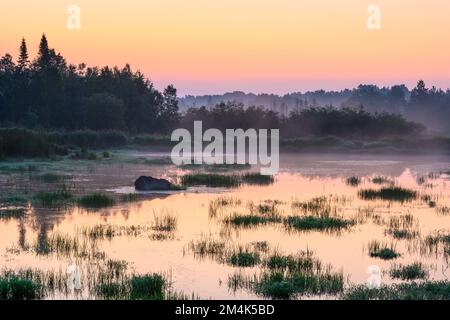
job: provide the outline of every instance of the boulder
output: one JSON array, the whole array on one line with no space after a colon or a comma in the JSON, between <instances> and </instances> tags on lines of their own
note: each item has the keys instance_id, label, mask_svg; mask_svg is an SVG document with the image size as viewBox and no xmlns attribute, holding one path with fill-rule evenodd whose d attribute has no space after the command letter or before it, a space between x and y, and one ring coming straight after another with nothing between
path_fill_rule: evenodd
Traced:
<instances>
[{"instance_id":1,"label":"boulder","mask_svg":"<svg viewBox=\"0 0 450 320\"><path fill-rule=\"evenodd\" d=\"M139 191L146 191L167 190L172 190L172 185L168 180L164 179L162 179L154 178L150 176L140 176L135 182L135 189Z\"/></svg>"}]
</instances>

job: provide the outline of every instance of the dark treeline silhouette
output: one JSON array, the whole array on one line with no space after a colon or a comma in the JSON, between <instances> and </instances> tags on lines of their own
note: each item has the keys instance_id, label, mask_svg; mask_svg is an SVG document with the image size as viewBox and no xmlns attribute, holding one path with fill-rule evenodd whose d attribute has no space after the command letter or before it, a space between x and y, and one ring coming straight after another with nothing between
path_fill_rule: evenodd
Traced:
<instances>
[{"instance_id":1,"label":"dark treeline silhouette","mask_svg":"<svg viewBox=\"0 0 450 320\"><path fill-rule=\"evenodd\" d=\"M312 107L302 110L292 112L287 116L279 116L276 112L262 108L252 107L245 108L242 104L228 102L219 104L212 108L201 107L188 109L181 121L180 125L192 131L194 120L201 120L204 128L216 128L223 130L230 128L254 129L267 128L280 128L280 134L282 138L292 138L308 136L333 136L349 138L375 138L393 136L420 135L425 129L421 124L405 120L400 114L390 114L385 112L377 113L370 113L361 108L343 108L339 109L330 107Z\"/></svg>"},{"instance_id":2,"label":"dark treeline silhouette","mask_svg":"<svg viewBox=\"0 0 450 320\"><path fill-rule=\"evenodd\" d=\"M178 120L178 103L176 89L170 85L162 93L155 89L152 83L139 72L132 71L128 64L123 69L106 67L88 67L84 64L74 65L67 63L61 54L50 48L44 34L41 39L37 56L34 60L30 60L25 40L21 43L16 63L10 54L4 55L0 61L0 121L2 125L18 125L29 128L60 129L74 130L79 129L105 130L114 129L132 132L167 132Z\"/></svg>"},{"instance_id":3,"label":"dark treeline silhouette","mask_svg":"<svg viewBox=\"0 0 450 320\"><path fill-rule=\"evenodd\" d=\"M178 106L191 99L196 103L203 100L190 97L178 100L176 89L170 84L162 93L155 89L152 83L138 71L133 71L128 64L123 69L106 67L88 67L84 64L74 65L67 63L63 56L50 47L44 34L41 39L37 56L30 60L25 39L21 43L17 60L7 53L0 60L0 127L0 156L46 156L54 154L67 155L76 148L99 148L124 145L130 143L147 144L167 142L167 136L175 126L192 129L194 120L203 120L203 128L217 128L223 130L229 128L280 128L281 139L292 139L310 136L317 137L333 136L346 139L361 138L375 139L387 137L408 137L421 134L425 127L418 123L434 124L433 129L446 130L449 126L448 122L450 93L435 88L427 89L422 80L411 92L404 86L385 88L361 85L357 89L338 92L317 91L313 93L287 95L281 98L274 95L250 95L235 93L225 96L229 100L236 96L246 97L262 108L235 102L209 104L222 96L209 96L206 105L187 108L180 114ZM336 108L329 106L339 101L344 101Z\"/></svg>"}]
</instances>

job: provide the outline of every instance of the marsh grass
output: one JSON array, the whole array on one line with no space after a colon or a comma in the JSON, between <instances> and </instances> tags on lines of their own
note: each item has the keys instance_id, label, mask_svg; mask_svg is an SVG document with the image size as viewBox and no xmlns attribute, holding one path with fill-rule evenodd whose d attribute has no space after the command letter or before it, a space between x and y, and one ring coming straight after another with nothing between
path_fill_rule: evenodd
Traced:
<instances>
[{"instance_id":1,"label":"marsh grass","mask_svg":"<svg viewBox=\"0 0 450 320\"><path fill-rule=\"evenodd\" d=\"M36 300L42 297L41 285L34 281L17 275L13 273L4 273L0 277L0 300Z\"/></svg>"},{"instance_id":2,"label":"marsh grass","mask_svg":"<svg viewBox=\"0 0 450 320\"><path fill-rule=\"evenodd\" d=\"M359 190L358 194L362 199L367 200L375 200L379 199L383 200L404 202L409 201L416 199L418 195L416 191L411 190L399 187L384 187L379 190L369 189Z\"/></svg>"},{"instance_id":3,"label":"marsh grass","mask_svg":"<svg viewBox=\"0 0 450 320\"><path fill-rule=\"evenodd\" d=\"M84 208L104 208L112 206L115 204L115 200L111 197L104 194L96 193L93 194L84 196L77 200L78 204L78 205Z\"/></svg>"},{"instance_id":4,"label":"marsh grass","mask_svg":"<svg viewBox=\"0 0 450 320\"><path fill-rule=\"evenodd\" d=\"M259 173L246 173L240 177L240 179L243 183L257 185L268 185L274 183L275 179L272 175L263 175Z\"/></svg>"},{"instance_id":5,"label":"marsh grass","mask_svg":"<svg viewBox=\"0 0 450 320\"><path fill-rule=\"evenodd\" d=\"M317 215L318 216L329 215L333 211L330 199L326 197L315 197L310 200L302 202L294 201L291 203L291 207L300 211L307 214Z\"/></svg>"},{"instance_id":6,"label":"marsh grass","mask_svg":"<svg viewBox=\"0 0 450 320\"><path fill-rule=\"evenodd\" d=\"M106 256L104 252L99 250L98 243L89 239L83 238L81 239L76 236L72 236L56 232L47 238L41 239L37 239L35 243L31 248L36 254L45 256L50 255L56 255L57 257L68 258L76 258L93 261L104 260Z\"/></svg>"},{"instance_id":7,"label":"marsh grass","mask_svg":"<svg viewBox=\"0 0 450 320\"><path fill-rule=\"evenodd\" d=\"M389 221L387 223L388 227L385 233L390 235L396 239L411 239L416 237L419 235L419 231L413 229L415 222L415 218L410 214L405 215L389 217Z\"/></svg>"},{"instance_id":8,"label":"marsh grass","mask_svg":"<svg viewBox=\"0 0 450 320\"><path fill-rule=\"evenodd\" d=\"M401 265L395 265L391 268L389 273L391 277L395 279L408 280L424 279L428 277L428 272L426 268L422 263L417 262L412 264L403 266Z\"/></svg>"},{"instance_id":9,"label":"marsh grass","mask_svg":"<svg viewBox=\"0 0 450 320\"><path fill-rule=\"evenodd\" d=\"M207 173L195 173L191 174L188 174L181 177L181 185L186 187L191 186L197 186L202 185L210 187L220 187L231 188L238 187L242 184L267 185L274 182L273 176L262 175L258 173L248 173L241 175L226 175Z\"/></svg>"},{"instance_id":10,"label":"marsh grass","mask_svg":"<svg viewBox=\"0 0 450 320\"><path fill-rule=\"evenodd\" d=\"M299 230L308 230L331 231L337 231L348 228L354 225L356 221L332 216L325 215L321 216L290 216L283 219L283 222L286 228L290 229Z\"/></svg>"},{"instance_id":11,"label":"marsh grass","mask_svg":"<svg viewBox=\"0 0 450 320\"><path fill-rule=\"evenodd\" d=\"M186 186L193 186L204 185L210 187L239 187L240 183L239 179L233 175L229 175L209 174L199 173L197 174L191 174L185 175L181 177L181 185Z\"/></svg>"},{"instance_id":12,"label":"marsh grass","mask_svg":"<svg viewBox=\"0 0 450 320\"><path fill-rule=\"evenodd\" d=\"M393 181L386 177L382 176L375 176L377 177L373 177L371 181L372 181L372 183L381 185L382 184L394 183L393 182Z\"/></svg>"},{"instance_id":13,"label":"marsh grass","mask_svg":"<svg viewBox=\"0 0 450 320\"><path fill-rule=\"evenodd\" d=\"M20 219L25 217L27 215L28 209L26 208L0 208L0 220Z\"/></svg>"},{"instance_id":14,"label":"marsh grass","mask_svg":"<svg viewBox=\"0 0 450 320\"><path fill-rule=\"evenodd\" d=\"M444 215L449 215L450 213L450 207L446 206L438 206L440 207L436 207L436 210L439 214Z\"/></svg>"},{"instance_id":15,"label":"marsh grass","mask_svg":"<svg viewBox=\"0 0 450 320\"><path fill-rule=\"evenodd\" d=\"M32 175L30 176L30 180L36 181L38 182L51 183L63 182L72 179L72 176L59 174L53 173L43 173L45 174L36 175Z\"/></svg>"},{"instance_id":16,"label":"marsh grass","mask_svg":"<svg viewBox=\"0 0 450 320\"><path fill-rule=\"evenodd\" d=\"M251 168L251 164L184 164L180 166L180 167L185 170L202 170L207 172L228 171L234 171L247 170Z\"/></svg>"},{"instance_id":17,"label":"marsh grass","mask_svg":"<svg viewBox=\"0 0 450 320\"><path fill-rule=\"evenodd\" d=\"M394 259L400 256L400 254L396 252L393 245L391 244L390 246L377 240L374 240L368 243L368 252L370 257L374 257L383 259L384 260L389 260Z\"/></svg>"},{"instance_id":18,"label":"marsh grass","mask_svg":"<svg viewBox=\"0 0 450 320\"><path fill-rule=\"evenodd\" d=\"M165 232L171 232L176 230L178 218L174 215L170 213L166 213L158 215L154 214L154 220L152 225L152 229L156 231Z\"/></svg>"},{"instance_id":19,"label":"marsh grass","mask_svg":"<svg viewBox=\"0 0 450 320\"><path fill-rule=\"evenodd\" d=\"M5 206L11 205L15 206L26 205L29 201L29 196L25 194L19 195L15 194L13 195L4 195L0 196L0 204L4 205Z\"/></svg>"},{"instance_id":20,"label":"marsh grass","mask_svg":"<svg viewBox=\"0 0 450 320\"><path fill-rule=\"evenodd\" d=\"M348 300L446 300L450 299L450 281L428 281L426 282L416 282L399 284L387 285L377 289L369 289L366 285L351 286L342 296L342 298Z\"/></svg>"},{"instance_id":21,"label":"marsh grass","mask_svg":"<svg viewBox=\"0 0 450 320\"><path fill-rule=\"evenodd\" d=\"M347 185L356 187L357 186L361 183L361 179L359 177L355 176L351 176L346 179L346 183Z\"/></svg>"},{"instance_id":22,"label":"marsh grass","mask_svg":"<svg viewBox=\"0 0 450 320\"><path fill-rule=\"evenodd\" d=\"M257 265L260 261L260 257L258 253L257 252L253 252L248 248L239 247L238 249L228 254L227 261L227 262L233 266L244 267L251 267Z\"/></svg>"},{"instance_id":23,"label":"marsh grass","mask_svg":"<svg viewBox=\"0 0 450 320\"><path fill-rule=\"evenodd\" d=\"M220 240L213 239L212 237L203 236L197 240L192 240L189 244L189 248L193 253L195 257L202 259L206 257L211 258L217 260L221 260L225 253L226 248L226 244L224 241Z\"/></svg>"},{"instance_id":24,"label":"marsh grass","mask_svg":"<svg viewBox=\"0 0 450 320\"><path fill-rule=\"evenodd\" d=\"M220 213L224 211L227 207L233 207L241 205L241 200L237 198L225 196L220 196L215 199L209 202L209 216L212 217L216 217L218 213Z\"/></svg>"},{"instance_id":25,"label":"marsh grass","mask_svg":"<svg viewBox=\"0 0 450 320\"><path fill-rule=\"evenodd\" d=\"M267 224L272 223L278 223L282 221L281 216L277 215L278 214L273 215L269 215L247 214L241 214L235 213L228 217L223 220L224 224L233 226L238 227L248 227Z\"/></svg>"},{"instance_id":26,"label":"marsh grass","mask_svg":"<svg viewBox=\"0 0 450 320\"><path fill-rule=\"evenodd\" d=\"M74 198L72 194L64 188L60 190L52 192L41 192L37 194L34 198L38 203L44 207L57 207L70 205L73 202Z\"/></svg>"},{"instance_id":27,"label":"marsh grass","mask_svg":"<svg viewBox=\"0 0 450 320\"><path fill-rule=\"evenodd\" d=\"M136 225L127 226L123 226L107 224L105 225L99 224L97 225L84 227L79 229L78 232L92 240L101 240L106 239L110 240L116 237L121 236L136 237L149 230L149 228L145 226Z\"/></svg>"},{"instance_id":28,"label":"marsh grass","mask_svg":"<svg viewBox=\"0 0 450 320\"><path fill-rule=\"evenodd\" d=\"M121 195L120 200L122 202L136 202L140 200L140 196L136 193L127 193L129 194L125 194Z\"/></svg>"},{"instance_id":29,"label":"marsh grass","mask_svg":"<svg viewBox=\"0 0 450 320\"><path fill-rule=\"evenodd\" d=\"M242 289L248 290L266 298L281 299L290 299L298 296L307 295L337 294L342 292L344 285L344 277L342 272L333 272L330 265L322 265L321 261L314 257L313 252L309 251L302 251L296 255L290 255L286 256L278 252L271 254L263 263L263 269L259 272L252 275L244 275L241 273L236 273L228 277L228 285L230 289L234 291Z\"/></svg>"},{"instance_id":30,"label":"marsh grass","mask_svg":"<svg viewBox=\"0 0 450 320\"><path fill-rule=\"evenodd\" d=\"M154 274L137 275L133 276L130 280L130 298L133 300L162 300L164 297L164 288L166 284L166 281L163 276L159 274L153 273Z\"/></svg>"}]
</instances>

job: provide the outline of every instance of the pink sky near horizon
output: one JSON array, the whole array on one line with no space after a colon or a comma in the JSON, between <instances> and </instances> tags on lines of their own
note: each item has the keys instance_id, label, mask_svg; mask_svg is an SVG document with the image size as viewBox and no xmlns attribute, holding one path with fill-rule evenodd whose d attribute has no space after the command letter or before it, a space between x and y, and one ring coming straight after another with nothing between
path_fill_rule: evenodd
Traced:
<instances>
[{"instance_id":1,"label":"pink sky near horizon","mask_svg":"<svg viewBox=\"0 0 450 320\"><path fill-rule=\"evenodd\" d=\"M229 0L220 2L207 0L130 0L126 1L86 0L47 0L37 1L17 0L2 4L0 55L9 52L16 58L21 37L27 38L30 54L34 57L42 32L46 33L51 47L62 53L70 63L86 62L89 66L98 65L122 66L126 63L140 70L160 88L170 83L178 87L180 95L221 93L231 91L279 93L320 89L330 90L356 86L361 83L371 83L386 86L403 83L412 88L420 78L428 84L443 88L450 88L450 1L446 0L340 0L277 0ZM367 7L372 4L380 5L382 29L377 31L366 29ZM81 7L81 30L66 29L67 8L71 3Z\"/></svg>"}]
</instances>

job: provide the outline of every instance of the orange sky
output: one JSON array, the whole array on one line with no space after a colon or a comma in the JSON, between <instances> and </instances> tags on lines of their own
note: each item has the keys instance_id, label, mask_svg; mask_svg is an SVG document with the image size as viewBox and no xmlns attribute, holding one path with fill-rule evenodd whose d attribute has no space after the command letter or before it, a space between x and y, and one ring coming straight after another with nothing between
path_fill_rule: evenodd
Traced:
<instances>
[{"instance_id":1,"label":"orange sky","mask_svg":"<svg viewBox=\"0 0 450 320\"><path fill-rule=\"evenodd\" d=\"M122 65L127 62L147 75L159 88L173 82L182 94L220 93L234 90L282 93L315 89L337 89L355 86L360 83L373 83L383 85L402 83L413 86L418 79L424 79L428 84L446 88L450 87L450 0L440 0L229 0L224 1L202 0L42 0L38 1L22 0L4 1L1 6L0 28L1 32L0 54L8 52L16 56L21 37L26 37L30 51L34 55L42 32L46 33L51 46L57 48L72 63L85 62L89 65ZM379 5L382 15L382 29L377 31L366 29L367 7L371 4ZM76 3L81 9L81 30L66 29L67 7Z\"/></svg>"}]
</instances>

